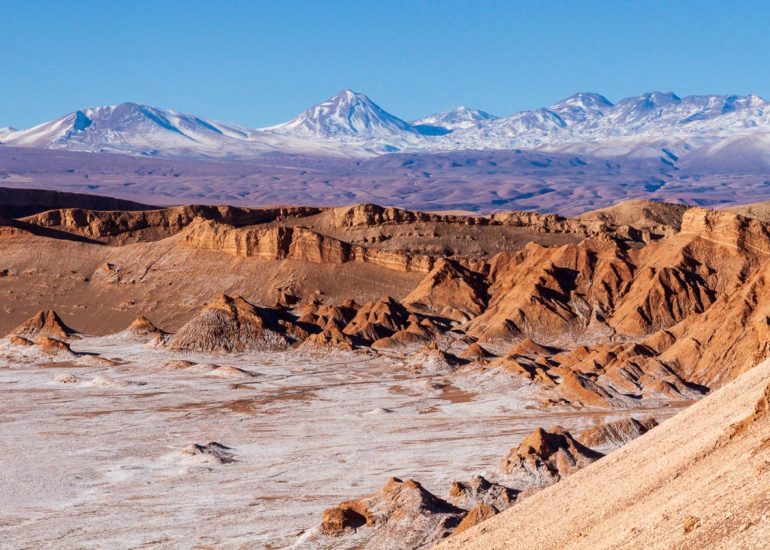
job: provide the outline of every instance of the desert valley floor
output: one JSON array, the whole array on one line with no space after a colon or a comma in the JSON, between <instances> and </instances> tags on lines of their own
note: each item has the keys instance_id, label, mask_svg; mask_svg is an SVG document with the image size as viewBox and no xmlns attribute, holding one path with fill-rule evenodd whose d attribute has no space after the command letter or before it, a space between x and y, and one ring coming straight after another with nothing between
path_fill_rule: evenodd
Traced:
<instances>
[{"instance_id":1,"label":"desert valley floor","mask_svg":"<svg viewBox=\"0 0 770 550\"><path fill-rule=\"evenodd\" d=\"M443 542L450 547L505 548L518 536L522 547L630 547L648 523L660 530L648 547L751 547L769 533L767 516L761 514L770 470L767 363L770 333L770 228L765 204L718 211L637 200L573 217L507 211L488 216L413 212L370 205L330 208L151 207L114 199L5 189L0 218L0 387L4 400L0 418L0 537L13 547L144 548L420 548ZM694 499L714 497L706 490L669 498L670 516L636 508L608 489L612 478L638 468L637 502L651 498L650 480L726 478L744 490L726 503L746 527L730 531ZM514 519L546 514L548 498L581 527L574 535L551 523L548 537ZM606 506L595 525L572 508L579 497L583 509ZM730 472L703 468L729 460ZM591 494L592 486L607 488L605 495ZM617 532L608 517L629 531ZM696 439L681 439L689 428Z\"/></svg>"},{"instance_id":2,"label":"desert valley floor","mask_svg":"<svg viewBox=\"0 0 770 550\"><path fill-rule=\"evenodd\" d=\"M202 546L284 546L303 540L300 534L319 523L322 511L332 504L378 490L390 476L418 478L431 492L442 494L452 479L466 479L489 468L516 442L541 425L559 424L574 429L632 414L610 411L538 410L527 387L483 373L410 377L399 362L345 353L329 358L305 358L288 353L214 359L251 374L210 371L210 367L176 368L180 355L152 352L117 337L80 342L74 347L122 359L116 367L80 362L21 366L0 370L4 404L3 428L3 536L22 546L135 546L185 542ZM233 462L221 464L205 455L185 456L185 447L214 441L232 447ZM666 418L677 408L663 407L632 412ZM211 356L183 356L185 360L212 361ZM338 540L326 544L338 548Z\"/></svg>"}]
</instances>

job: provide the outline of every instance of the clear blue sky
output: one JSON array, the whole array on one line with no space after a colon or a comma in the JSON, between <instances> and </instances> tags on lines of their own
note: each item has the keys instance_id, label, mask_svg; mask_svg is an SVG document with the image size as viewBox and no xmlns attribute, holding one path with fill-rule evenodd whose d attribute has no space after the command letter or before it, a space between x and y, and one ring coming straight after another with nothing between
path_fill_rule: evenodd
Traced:
<instances>
[{"instance_id":1,"label":"clear blue sky","mask_svg":"<svg viewBox=\"0 0 770 550\"><path fill-rule=\"evenodd\" d=\"M697 93L754 93L770 97L770 8L765 1L648 1L619 0L607 2L423 1L174 1L0 0L0 126L27 127L82 107L136 101L254 127L281 122L345 87L364 92L391 113L407 120L463 104L501 115L547 105L578 91L596 91L613 100L651 90L674 91L681 95Z\"/></svg>"}]
</instances>

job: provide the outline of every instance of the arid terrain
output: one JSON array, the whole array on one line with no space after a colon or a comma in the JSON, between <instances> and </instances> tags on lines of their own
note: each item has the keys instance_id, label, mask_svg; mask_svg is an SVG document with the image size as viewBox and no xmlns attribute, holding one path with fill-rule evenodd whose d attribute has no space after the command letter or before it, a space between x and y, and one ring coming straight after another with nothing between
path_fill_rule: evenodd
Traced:
<instances>
[{"instance_id":1,"label":"arid terrain","mask_svg":"<svg viewBox=\"0 0 770 550\"><path fill-rule=\"evenodd\" d=\"M714 167L699 161L672 168L665 157L609 159L566 153L523 150L396 153L368 159L276 153L262 155L259 159L232 162L178 158L159 158L0 146L0 151L0 186L19 189L33 188L111 196L138 202L161 205L196 204L250 206L301 205L335 206L359 203L371 203L420 210L459 210L484 212L519 210L576 215L588 210L607 207L624 200L641 199L715 207L770 200L768 181L769 160L760 166L745 165Z\"/></svg>"},{"instance_id":2,"label":"arid terrain","mask_svg":"<svg viewBox=\"0 0 770 550\"><path fill-rule=\"evenodd\" d=\"M571 216L510 211L487 214L420 212L368 204L334 207L151 206L107 197L0 188L0 381L4 403L0 419L0 535L14 547L426 548L438 543L460 548L754 547L767 536L767 399L770 326L770 227L765 203L721 210L637 200Z\"/></svg>"}]
</instances>

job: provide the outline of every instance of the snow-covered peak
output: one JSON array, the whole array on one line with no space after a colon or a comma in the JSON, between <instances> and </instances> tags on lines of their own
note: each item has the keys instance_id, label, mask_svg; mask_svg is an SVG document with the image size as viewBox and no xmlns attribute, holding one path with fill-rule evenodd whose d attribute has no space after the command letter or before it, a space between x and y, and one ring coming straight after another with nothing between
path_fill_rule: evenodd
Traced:
<instances>
[{"instance_id":1,"label":"snow-covered peak","mask_svg":"<svg viewBox=\"0 0 770 550\"><path fill-rule=\"evenodd\" d=\"M692 108L697 109L712 116L716 116L733 112L754 109L764 109L768 107L768 102L759 96L753 95L742 96L732 95L727 96L723 95L709 95L707 96L689 96L684 98L683 102Z\"/></svg>"},{"instance_id":2,"label":"snow-covered peak","mask_svg":"<svg viewBox=\"0 0 770 550\"><path fill-rule=\"evenodd\" d=\"M411 122L416 126L433 126L450 130L470 128L478 127L487 121L495 120L497 117L481 110L459 106L461 107L444 112L435 113L424 118Z\"/></svg>"},{"instance_id":3,"label":"snow-covered peak","mask_svg":"<svg viewBox=\"0 0 770 550\"><path fill-rule=\"evenodd\" d=\"M578 108L588 110L606 110L614 106L607 98L600 94L587 92L573 94L573 95L563 100L552 105L549 109L557 111L568 108Z\"/></svg>"},{"instance_id":4,"label":"snow-covered peak","mask_svg":"<svg viewBox=\"0 0 770 550\"><path fill-rule=\"evenodd\" d=\"M12 133L17 131L15 128L11 127L1 127L0 130L0 142L2 142L5 138L7 136Z\"/></svg>"},{"instance_id":5,"label":"snow-covered peak","mask_svg":"<svg viewBox=\"0 0 770 550\"><path fill-rule=\"evenodd\" d=\"M613 105L608 99L601 95L596 93L578 93L552 105L549 110L555 113L568 125L590 122L603 116Z\"/></svg>"},{"instance_id":6,"label":"snow-covered peak","mask_svg":"<svg viewBox=\"0 0 770 550\"><path fill-rule=\"evenodd\" d=\"M614 135L634 133L659 133L665 136L694 124L699 124L700 131L713 131L729 127L754 126L763 116L768 103L756 96L696 95L680 97L673 93L650 92L637 97L632 97L621 100L612 108L606 120L601 121L609 135ZM711 130L706 130L703 124L711 126Z\"/></svg>"},{"instance_id":7,"label":"snow-covered peak","mask_svg":"<svg viewBox=\"0 0 770 550\"><path fill-rule=\"evenodd\" d=\"M674 111L682 102L681 98L672 92L665 93L659 92L649 92L636 97L631 97L623 99L616 104L613 110L613 123L618 124L622 124L633 125L646 122L657 119L663 118L668 114Z\"/></svg>"},{"instance_id":8,"label":"snow-covered peak","mask_svg":"<svg viewBox=\"0 0 770 550\"><path fill-rule=\"evenodd\" d=\"M312 138L346 138L350 137L364 139L401 137L405 134L419 135L419 130L412 125L388 113L363 94L347 89L340 92L323 102L311 107L287 123L263 129L266 131Z\"/></svg>"},{"instance_id":9,"label":"snow-covered peak","mask_svg":"<svg viewBox=\"0 0 770 550\"><path fill-rule=\"evenodd\" d=\"M25 130L11 132L4 136L3 142L7 145L70 149L80 151L99 152L103 151L153 155L165 152L179 152L204 153L221 148L229 142L248 139L250 132L240 127L208 121L196 116L128 102L115 105L87 108L76 111L62 117Z\"/></svg>"}]
</instances>

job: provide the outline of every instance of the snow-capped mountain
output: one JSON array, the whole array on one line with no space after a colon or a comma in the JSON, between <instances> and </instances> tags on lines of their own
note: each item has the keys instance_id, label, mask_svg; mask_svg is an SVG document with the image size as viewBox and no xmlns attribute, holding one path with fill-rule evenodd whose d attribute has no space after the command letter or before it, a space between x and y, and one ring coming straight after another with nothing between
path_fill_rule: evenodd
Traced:
<instances>
[{"instance_id":1,"label":"snow-capped mountain","mask_svg":"<svg viewBox=\"0 0 770 550\"><path fill-rule=\"evenodd\" d=\"M489 121L499 118L481 110L473 109L462 106L450 111L435 113L419 120L411 121L414 126L432 126L451 130L472 128L476 128Z\"/></svg>"},{"instance_id":2,"label":"snow-capped mountain","mask_svg":"<svg viewBox=\"0 0 770 550\"><path fill-rule=\"evenodd\" d=\"M620 100L615 104L596 93L580 93L543 108L496 117L475 109L461 108L408 122L385 111L365 95L347 89L310 108L288 122L263 129L251 129L172 111L132 103L84 109L27 130L0 130L0 140L4 145L141 155L250 159L271 151L355 157L376 156L393 152L525 149L607 157L656 158L671 165L686 163L686 157L711 164L746 162L759 167L770 166L770 103L757 96L732 96L710 95L680 97L673 93L652 92Z\"/></svg>"},{"instance_id":3,"label":"snow-capped mountain","mask_svg":"<svg viewBox=\"0 0 770 550\"><path fill-rule=\"evenodd\" d=\"M317 142L334 142L342 144L355 155L361 153L374 155L398 151L410 146L419 146L420 139L425 135L434 135L434 129L415 126L385 111L364 94L345 89L323 102L313 106L286 123L260 129L265 133L280 136L287 136Z\"/></svg>"},{"instance_id":4,"label":"snow-capped mountain","mask_svg":"<svg viewBox=\"0 0 770 550\"><path fill-rule=\"evenodd\" d=\"M416 127L385 111L365 95L351 90L343 90L325 101L309 108L287 123L263 129L274 133L295 135L309 138L332 139L348 138L367 139L385 139L400 138L411 135L416 136L421 134Z\"/></svg>"},{"instance_id":5,"label":"snow-capped mountain","mask_svg":"<svg viewBox=\"0 0 770 550\"><path fill-rule=\"evenodd\" d=\"M208 155L219 152L221 157L243 149L243 145L251 140L253 132L245 128L211 121L195 116L133 103L124 103L117 105L83 109L26 130L9 132L2 139L4 144L15 146L40 147L92 152L107 152L152 155L172 154L186 156ZM253 146L255 150L269 150L267 146Z\"/></svg>"},{"instance_id":6,"label":"snow-capped mountain","mask_svg":"<svg viewBox=\"0 0 770 550\"><path fill-rule=\"evenodd\" d=\"M578 93L571 96L566 99L552 105L549 110L559 116L567 125L585 123L602 117L614 106L609 100L600 94L592 93Z\"/></svg>"},{"instance_id":7,"label":"snow-capped mountain","mask_svg":"<svg viewBox=\"0 0 770 550\"><path fill-rule=\"evenodd\" d=\"M678 157L705 146L712 146L727 139L741 137L747 145L753 139L766 143L766 135L770 130L770 104L757 96L690 96L681 98L672 93L653 92L621 100L615 105L599 94L577 94L545 109L525 111L491 121L477 128L455 130L449 135L435 140L426 147L433 150L458 149L537 149L556 151L573 151L577 153L611 157L615 156L658 157L667 156L664 149ZM762 146L751 146L755 154Z\"/></svg>"}]
</instances>

